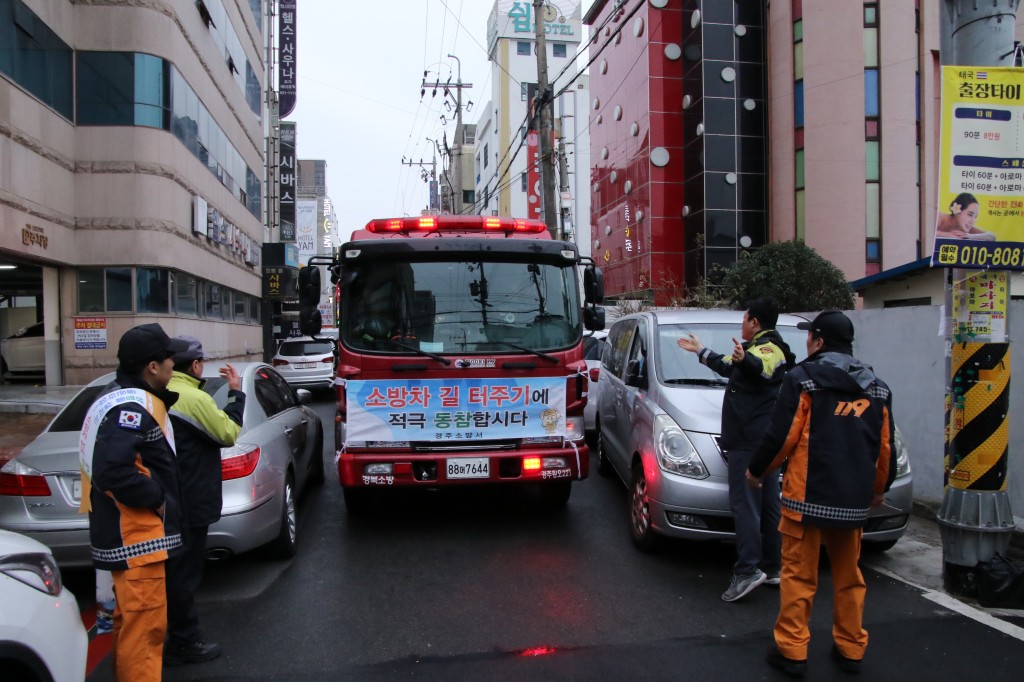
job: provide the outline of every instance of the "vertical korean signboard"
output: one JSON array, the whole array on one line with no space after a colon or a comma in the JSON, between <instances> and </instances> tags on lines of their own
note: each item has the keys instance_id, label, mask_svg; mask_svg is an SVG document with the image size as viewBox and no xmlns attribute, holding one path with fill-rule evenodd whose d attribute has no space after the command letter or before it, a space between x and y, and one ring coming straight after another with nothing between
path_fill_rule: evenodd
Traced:
<instances>
[{"instance_id":1,"label":"vertical korean signboard","mask_svg":"<svg viewBox=\"0 0 1024 682\"><path fill-rule=\"evenodd\" d=\"M280 224L280 241L289 241L294 242L296 238L296 185L297 181L295 141L296 135L296 127L294 123L282 122L280 126L279 208Z\"/></svg>"},{"instance_id":2,"label":"vertical korean signboard","mask_svg":"<svg viewBox=\"0 0 1024 682\"><path fill-rule=\"evenodd\" d=\"M932 266L980 269L1024 270L1024 97L1024 70L998 67L943 66L938 201L938 210L932 259Z\"/></svg>"},{"instance_id":3,"label":"vertical korean signboard","mask_svg":"<svg viewBox=\"0 0 1024 682\"><path fill-rule=\"evenodd\" d=\"M285 118L293 111L296 101L296 59L297 55L296 44L296 0L279 0L279 57L278 78L279 100L279 118Z\"/></svg>"}]
</instances>

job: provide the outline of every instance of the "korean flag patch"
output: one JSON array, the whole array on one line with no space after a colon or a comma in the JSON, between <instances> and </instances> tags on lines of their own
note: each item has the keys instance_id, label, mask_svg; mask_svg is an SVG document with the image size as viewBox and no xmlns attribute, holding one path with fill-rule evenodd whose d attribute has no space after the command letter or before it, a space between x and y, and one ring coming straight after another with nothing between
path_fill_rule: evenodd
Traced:
<instances>
[{"instance_id":1,"label":"korean flag patch","mask_svg":"<svg viewBox=\"0 0 1024 682\"><path fill-rule=\"evenodd\" d=\"M122 411L119 417L119 427L126 429L137 430L141 429L141 418L142 416L140 412Z\"/></svg>"}]
</instances>

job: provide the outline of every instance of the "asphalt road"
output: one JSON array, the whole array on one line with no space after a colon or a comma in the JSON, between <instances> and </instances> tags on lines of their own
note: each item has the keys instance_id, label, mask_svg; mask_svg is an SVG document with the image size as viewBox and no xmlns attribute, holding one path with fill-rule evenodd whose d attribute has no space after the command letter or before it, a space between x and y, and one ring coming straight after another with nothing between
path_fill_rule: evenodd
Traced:
<instances>
[{"instance_id":1,"label":"asphalt road","mask_svg":"<svg viewBox=\"0 0 1024 682\"><path fill-rule=\"evenodd\" d=\"M783 677L763 662L778 604L777 589L763 586L740 602L728 604L719 600L731 574L731 546L676 542L654 555L638 553L628 539L625 489L616 481L596 476L576 484L566 510L542 512L534 496L515 490L462 491L393 496L370 517L348 516L328 452L327 483L301 502L298 557L288 562L275 561L254 553L210 565L200 597L202 622L209 639L223 643L225 654L213 662L165 670L165 680L525 680L757 680ZM899 580L867 568L868 596L864 623L871 636L863 677L872 680L1016 679L1024 662L1024 640L953 611ZM830 660L831 585L824 567L813 621L809 680L848 679ZM112 680L109 659L100 664L89 681ZM326 400L315 406L328 425L333 417L333 408Z\"/></svg>"}]
</instances>

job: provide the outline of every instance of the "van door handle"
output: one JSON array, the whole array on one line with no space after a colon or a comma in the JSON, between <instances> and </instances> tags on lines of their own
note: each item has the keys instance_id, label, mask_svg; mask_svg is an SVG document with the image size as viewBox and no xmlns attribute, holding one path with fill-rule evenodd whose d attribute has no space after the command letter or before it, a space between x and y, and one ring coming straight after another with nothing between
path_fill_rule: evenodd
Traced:
<instances>
[{"instance_id":1,"label":"van door handle","mask_svg":"<svg viewBox=\"0 0 1024 682\"><path fill-rule=\"evenodd\" d=\"M293 432L293 429L291 428L285 428L285 433L290 436Z\"/></svg>"}]
</instances>

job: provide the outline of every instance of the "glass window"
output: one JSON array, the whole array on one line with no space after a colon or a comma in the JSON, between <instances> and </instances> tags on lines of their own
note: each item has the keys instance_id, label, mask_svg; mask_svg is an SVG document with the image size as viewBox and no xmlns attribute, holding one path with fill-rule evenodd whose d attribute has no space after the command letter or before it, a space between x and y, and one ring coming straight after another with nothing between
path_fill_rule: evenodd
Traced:
<instances>
[{"instance_id":1,"label":"glass window","mask_svg":"<svg viewBox=\"0 0 1024 682\"><path fill-rule=\"evenodd\" d=\"M90 52L78 51L77 56L77 115L76 120L79 125L132 125L134 118L133 104L134 98L134 54L125 52Z\"/></svg>"},{"instance_id":2,"label":"glass window","mask_svg":"<svg viewBox=\"0 0 1024 682\"><path fill-rule=\"evenodd\" d=\"M106 311L111 312L131 312L133 296L132 285L132 268L107 268L105 272L106 294Z\"/></svg>"},{"instance_id":3,"label":"glass window","mask_svg":"<svg viewBox=\"0 0 1024 682\"><path fill-rule=\"evenodd\" d=\"M198 315L198 300L199 284L198 280L195 276L181 272L177 272L174 278L175 306L175 310L178 315L190 316L193 317Z\"/></svg>"},{"instance_id":4,"label":"glass window","mask_svg":"<svg viewBox=\"0 0 1024 682\"><path fill-rule=\"evenodd\" d=\"M878 140L880 135L879 130L880 121L877 119L871 118L865 120L865 138L869 140Z\"/></svg>"},{"instance_id":5,"label":"glass window","mask_svg":"<svg viewBox=\"0 0 1024 682\"><path fill-rule=\"evenodd\" d=\"M221 306L221 287L216 284L206 282L203 287L204 293L204 317L212 319L221 319L222 315Z\"/></svg>"},{"instance_id":6,"label":"glass window","mask_svg":"<svg viewBox=\"0 0 1024 682\"><path fill-rule=\"evenodd\" d=\"M135 54L134 92L134 121L136 125L165 129L167 126L165 121L166 99L165 66L164 60L147 54Z\"/></svg>"},{"instance_id":7,"label":"glass window","mask_svg":"<svg viewBox=\"0 0 1024 682\"><path fill-rule=\"evenodd\" d=\"M732 136L718 135L705 135L705 168L709 171L736 171L736 138Z\"/></svg>"},{"instance_id":8,"label":"glass window","mask_svg":"<svg viewBox=\"0 0 1024 682\"><path fill-rule=\"evenodd\" d=\"M517 55L531 55L531 43L526 41L517 41L516 45L517 51Z\"/></svg>"},{"instance_id":9,"label":"glass window","mask_svg":"<svg viewBox=\"0 0 1024 682\"><path fill-rule=\"evenodd\" d=\"M104 272L102 268L92 268L90 269L79 269L77 273L78 311L82 313L105 312L104 297Z\"/></svg>"},{"instance_id":10,"label":"glass window","mask_svg":"<svg viewBox=\"0 0 1024 682\"><path fill-rule=\"evenodd\" d=\"M795 224L796 238L802 240L806 239L806 220L805 197L805 189L800 189L796 191L795 202Z\"/></svg>"},{"instance_id":11,"label":"glass window","mask_svg":"<svg viewBox=\"0 0 1024 682\"><path fill-rule=\"evenodd\" d=\"M521 175L521 191L526 192L528 191L528 173L524 172Z\"/></svg>"},{"instance_id":12,"label":"glass window","mask_svg":"<svg viewBox=\"0 0 1024 682\"><path fill-rule=\"evenodd\" d=\"M795 44L793 50L794 58L794 80L802 80L804 76L803 44L800 42Z\"/></svg>"},{"instance_id":13,"label":"glass window","mask_svg":"<svg viewBox=\"0 0 1024 682\"><path fill-rule=\"evenodd\" d=\"M235 291L233 294L233 306L234 310L233 321L237 323L247 323L247 300L245 295L240 292Z\"/></svg>"},{"instance_id":14,"label":"glass window","mask_svg":"<svg viewBox=\"0 0 1024 682\"><path fill-rule=\"evenodd\" d=\"M877 6L876 4L866 4L864 7L864 27L874 27L878 25Z\"/></svg>"},{"instance_id":15,"label":"glass window","mask_svg":"<svg viewBox=\"0 0 1024 682\"><path fill-rule=\"evenodd\" d=\"M737 241L737 214L733 211L726 211L710 210L705 212L707 246L735 246Z\"/></svg>"},{"instance_id":16,"label":"glass window","mask_svg":"<svg viewBox=\"0 0 1024 682\"><path fill-rule=\"evenodd\" d=\"M871 181L880 181L880 143L877 141L868 141L865 143L866 161L866 180Z\"/></svg>"},{"instance_id":17,"label":"glass window","mask_svg":"<svg viewBox=\"0 0 1024 682\"><path fill-rule=\"evenodd\" d=\"M733 61L735 57L734 50L734 44L736 40L732 24L704 24L703 26L703 46L705 59L712 59L728 61Z\"/></svg>"},{"instance_id":18,"label":"glass window","mask_svg":"<svg viewBox=\"0 0 1024 682\"><path fill-rule=\"evenodd\" d=\"M877 240L866 240L866 258L867 262L880 262L880 242Z\"/></svg>"},{"instance_id":19,"label":"glass window","mask_svg":"<svg viewBox=\"0 0 1024 682\"><path fill-rule=\"evenodd\" d=\"M553 57L558 58L565 58L567 55L567 48L566 44L562 43L554 43L552 47L553 53Z\"/></svg>"},{"instance_id":20,"label":"glass window","mask_svg":"<svg viewBox=\"0 0 1024 682\"><path fill-rule=\"evenodd\" d=\"M878 67L878 28L866 28L863 33L864 49L864 67Z\"/></svg>"},{"instance_id":21,"label":"glass window","mask_svg":"<svg viewBox=\"0 0 1024 682\"><path fill-rule=\"evenodd\" d=\"M866 190L866 236L869 238L878 238L880 235L880 184L875 182L870 182L865 184Z\"/></svg>"},{"instance_id":22,"label":"glass window","mask_svg":"<svg viewBox=\"0 0 1024 682\"><path fill-rule=\"evenodd\" d=\"M259 324L261 320L260 309L260 300L253 296L248 296L249 308L249 322L255 324Z\"/></svg>"},{"instance_id":23,"label":"glass window","mask_svg":"<svg viewBox=\"0 0 1024 682\"><path fill-rule=\"evenodd\" d=\"M805 152L803 149L795 150L795 186L797 189L801 189L805 187Z\"/></svg>"},{"instance_id":24,"label":"glass window","mask_svg":"<svg viewBox=\"0 0 1024 682\"><path fill-rule=\"evenodd\" d=\"M703 100L704 106L704 117L705 133L710 134L721 134L728 135L735 134L736 130L735 113L736 101L731 99L717 98L706 98Z\"/></svg>"},{"instance_id":25,"label":"glass window","mask_svg":"<svg viewBox=\"0 0 1024 682\"><path fill-rule=\"evenodd\" d=\"M254 386L257 400L268 417L272 417L287 408L284 398L270 376L271 372L267 368L262 368L257 371L254 382Z\"/></svg>"},{"instance_id":26,"label":"glass window","mask_svg":"<svg viewBox=\"0 0 1024 682\"><path fill-rule=\"evenodd\" d=\"M865 116L874 117L879 117L879 72L877 68L875 69L865 69L865 77L864 81L865 87Z\"/></svg>"},{"instance_id":27,"label":"glass window","mask_svg":"<svg viewBox=\"0 0 1024 682\"><path fill-rule=\"evenodd\" d=\"M726 173L705 173L705 182L706 207L710 209L714 208L736 210L736 186L726 182Z\"/></svg>"},{"instance_id":28,"label":"glass window","mask_svg":"<svg viewBox=\"0 0 1024 682\"><path fill-rule=\"evenodd\" d=\"M47 25L20 0L0 0L0 72L6 74L16 83L70 121L73 114L73 90L72 86L73 52Z\"/></svg>"},{"instance_id":29,"label":"glass window","mask_svg":"<svg viewBox=\"0 0 1024 682\"><path fill-rule=\"evenodd\" d=\"M803 81L797 81L794 85L794 121L795 127L800 128L804 127L804 104Z\"/></svg>"},{"instance_id":30,"label":"glass window","mask_svg":"<svg viewBox=\"0 0 1024 682\"><path fill-rule=\"evenodd\" d=\"M169 303L170 271L163 268L138 268L136 274L136 290L137 296L136 311L140 313L170 313Z\"/></svg>"},{"instance_id":31,"label":"glass window","mask_svg":"<svg viewBox=\"0 0 1024 682\"><path fill-rule=\"evenodd\" d=\"M802 41L803 37L803 31L802 20L794 21L793 28L793 38L794 42Z\"/></svg>"}]
</instances>

